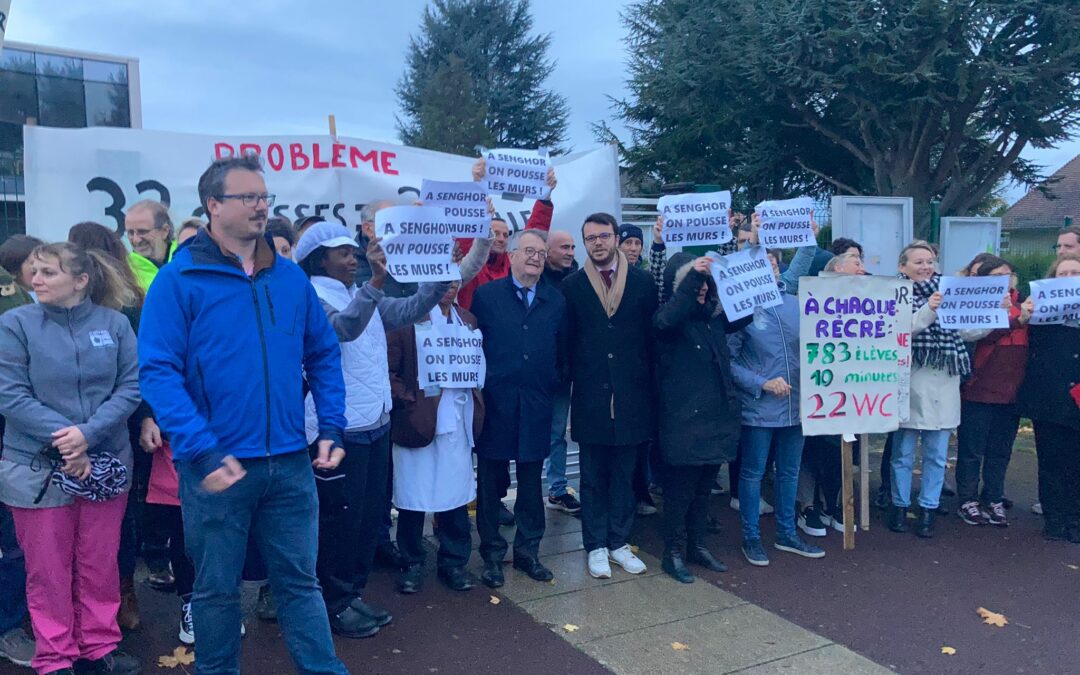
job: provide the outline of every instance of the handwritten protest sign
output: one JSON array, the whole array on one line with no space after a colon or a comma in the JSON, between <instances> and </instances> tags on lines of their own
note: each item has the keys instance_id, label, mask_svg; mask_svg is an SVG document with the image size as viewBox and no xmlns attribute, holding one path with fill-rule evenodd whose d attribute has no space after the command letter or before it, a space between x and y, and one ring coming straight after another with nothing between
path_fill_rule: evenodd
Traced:
<instances>
[{"instance_id":1,"label":"handwritten protest sign","mask_svg":"<svg viewBox=\"0 0 1080 675\"><path fill-rule=\"evenodd\" d=\"M890 432L897 429L906 412L906 391L902 390L907 365L902 360L910 358L910 336L912 315L911 282L889 277L831 275L801 279L799 292L800 320L800 407L804 435L830 435Z\"/></svg>"},{"instance_id":2,"label":"handwritten protest sign","mask_svg":"<svg viewBox=\"0 0 1080 675\"><path fill-rule=\"evenodd\" d=\"M376 236L382 238L382 246L387 258L387 271L398 282L451 281L461 279L458 265L452 261L453 239L450 228L443 219L443 208L432 206L395 206L381 209L376 214L375 228Z\"/></svg>"},{"instance_id":3,"label":"handwritten protest sign","mask_svg":"<svg viewBox=\"0 0 1080 675\"><path fill-rule=\"evenodd\" d=\"M760 219L758 234L760 245L770 248L791 248L816 245L816 240L811 223L814 211L814 201L808 197L785 200L763 201L756 206Z\"/></svg>"},{"instance_id":4,"label":"handwritten protest sign","mask_svg":"<svg viewBox=\"0 0 1080 675\"><path fill-rule=\"evenodd\" d=\"M714 261L710 267L727 320L733 321L753 313L755 307L767 308L783 303L783 298L764 248L757 245L727 256L720 256L715 253L708 254Z\"/></svg>"},{"instance_id":5,"label":"handwritten protest sign","mask_svg":"<svg viewBox=\"0 0 1080 675\"><path fill-rule=\"evenodd\" d=\"M988 329L1007 328L1009 324L1007 310L1002 305L1009 288L1010 276L963 277L943 276L939 286L942 297L942 302L937 311L938 319L942 327L953 329Z\"/></svg>"},{"instance_id":6,"label":"handwritten protest sign","mask_svg":"<svg viewBox=\"0 0 1080 675\"><path fill-rule=\"evenodd\" d=\"M707 193L691 193L679 195L667 195L659 198L657 209L664 218L663 237L666 244L689 245L723 244L731 240L732 236L729 225L729 211L731 200L730 191Z\"/></svg>"},{"instance_id":7,"label":"handwritten protest sign","mask_svg":"<svg viewBox=\"0 0 1080 675\"><path fill-rule=\"evenodd\" d=\"M425 206L438 206L443 208L443 219L453 237L458 238L486 238L489 232L491 219L487 203L488 194L485 185L477 182L449 182L424 179L421 186L420 198Z\"/></svg>"},{"instance_id":8,"label":"handwritten protest sign","mask_svg":"<svg viewBox=\"0 0 1080 675\"><path fill-rule=\"evenodd\" d=\"M440 315L430 323L417 324L415 332L418 365L418 382L421 389L433 387L452 388L471 388L482 387L486 376L486 364L483 348L483 337L480 331L458 323L449 323Z\"/></svg>"},{"instance_id":9,"label":"handwritten protest sign","mask_svg":"<svg viewBox=\"0 0 1080 675\"><path fill-rule=\"evenodd\" d=\"M550 163L547 155L538 150L493 149L484 151L483 155L486 161L486 184L489 191L499 194L505 193L525 196L529 199L544 199L548 196L547 173Z\"/></svg>"},{"instance_id":10,"label":"handwritten protest sign","mask_svg":"<svg viewBox=\"0 0 1080 675\"><path fill-rule=\"evenodd\" d=\"M1061 277L1044 280L1035 280L1030 283L1031 295L1034 301L1034 310L1030 320L1030 324L1056 324L1080 322L1080 277Z\"/></svg>"}]
</instances>

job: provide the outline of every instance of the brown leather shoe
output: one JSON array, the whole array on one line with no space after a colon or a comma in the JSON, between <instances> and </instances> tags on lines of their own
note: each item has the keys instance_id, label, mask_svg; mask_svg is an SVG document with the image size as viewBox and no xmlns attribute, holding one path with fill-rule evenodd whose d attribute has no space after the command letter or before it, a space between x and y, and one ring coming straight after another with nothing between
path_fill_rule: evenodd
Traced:
<instances>
[{"instance_id":1,"label":"brown leather shoe","mask_svg":"<svg viewBox=\"0 0 1080 675\"><path fill-rule=\"evenodd\" d=\"M135 592L133 579L127 578L121 580L121 597L120 606L117 617L117 623L122 630L133 631L139 629L141 622L137 598Z\"/></svg>"}]
</instances>

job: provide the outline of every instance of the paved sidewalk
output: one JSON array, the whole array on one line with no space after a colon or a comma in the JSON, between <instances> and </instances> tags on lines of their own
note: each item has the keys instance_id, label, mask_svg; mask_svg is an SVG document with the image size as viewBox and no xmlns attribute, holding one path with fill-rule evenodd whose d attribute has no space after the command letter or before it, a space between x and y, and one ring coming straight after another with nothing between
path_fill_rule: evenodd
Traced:
<instances>
[{"instance_id":1,"label":"paved sidewalk","mask_svg":"<svg viewBox=\"0 0 1080 675\"><path fill-rule=\"evenodd\" d=\"M613 565L613 579L600 580L589 577L580 534L580 520L558 512L548 511L547 530L540 550L543 561L555 574L554 583L538 583L506 565L507 582L500 592L561 637L618 674L693 673L853 673L868 674L893 672L850 650L725 591L703 579L685 586L661 572L659 559L640 551L639 555L649 568L643 575L632 576ZM473 566L478 575L480 564Z\"/></svg>"}]
</instances>

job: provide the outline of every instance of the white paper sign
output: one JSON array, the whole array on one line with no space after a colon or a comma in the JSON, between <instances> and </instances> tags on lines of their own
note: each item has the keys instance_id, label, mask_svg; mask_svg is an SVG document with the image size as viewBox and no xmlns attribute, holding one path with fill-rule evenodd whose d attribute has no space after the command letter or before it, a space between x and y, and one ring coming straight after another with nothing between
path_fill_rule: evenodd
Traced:
<instances>
[{"instance_id":1,"label":"white paper sign","mask_svg":"<svg viewBox=\"0 0 1080 675\"><path fill-rule=\"evenodd\" d=\"M723 257L711 251L709 255L714 261L710 267L725 314L730 322L752 314L756 307L767 308L783 303L783 298L764 248L756 245Z\"/></svg>"},{"instance_id":2,"label":"white paper sign","mask_svg":"<svg viewBox=\"0 0 1080 675\"><path fill-rule=\"evenodd\" d=\"M263 156L267 189L278 197L271 212L294 219L317 214L356 233L364 204L383 199L406 205L418 199L423 178L448 181L468 180L475 158L356 138L302 135L224 136L103 127L76 129L24 126L27 233L48 241L65 241L71 224L92 219L122 233L125 210L141 198L168 202L175 223L190 215L202 215L195 184L213 159L253 151ZM582 223L589 214L600 211L618 214L620 206L617 155L613 145L604 146L551 158L561 180L552 197L557 205L557 223ZM496 211L514 231L524 229L533 207L533 200L493 194ZM582 252L579 226L569 228Z\"/></svg>"},{"instance_id":3,"label":"white paper sign","mask_svg":"<svg viewBox=\"0 0 1080 675\"><path fill-rule=\"evenodd\" d=\"M0 53L2 53L4 40L6 32L8 18L10 14L10 8L11 0L0 0Z\"/></svg>"},{"instance_id":4,"label":"white paper sign","mask_svg":"<svg viewBox=\"0 0 1080 675\"><path fill-rule=\"evenodd\" d=\"M1009 328L1008 312L1002 304L1009 288L1010 276L1000 276L968 277L942 276L938 290L942 295L942 301L937 311L938 319L942 327L952 329L988 329Z\"/></svg>"},{"instance_id":5,"label":"white paper sign","mask_svg":"<svg viewBox=\"0 0 1080 675\"><path fill-rule=\"evenodd\" d=\"M666 195L659 198L657 208L664 219L663 238L665 243L682 246L695 245L723 244L731 240L732 235L729 225L729 211L731 199L729 190L709 193L690 193L678 195Z\"/></svg>"},{"instance_id":6,"label":"white paper sign","mask_svg":"<svg viewBox=\"0 0 1080 675\"><path fill-rule=\"evenodd\" d=\"M488 195L485 185L477 182L449 182L424 179L420 191L420 200L426 206L440 206L443 210L443 219L455 238L487 238L490 228L491 217L488 212L487 201Z\"/></svg>"},{"instance_id":7,"label":"white paper sign","mask_svg":"<svg viewBox=\"0 0 1080 675\"><path fill-rule=\"evenodd\" d=\"M546 154L538 150L500 149L493 149L482 152L486 162L486 176L487 188L491 193L522 195L530 199L542 199L547 197L547 171L550 166L550 161Z\"/></svg>"},{"instance_id":8,"label":"white paper sign","mask_svg":"<svg viewBox=\"0 0 1080 675\"><path fill-rule=\"evenodd\" d=\"M759 203L756 208L760 218L758 234L760 245L770 248L794 248L817 244L811 223L814 211L814 201L807 196L794 199L766 201Z\"/></svg>"},{"instance_id":9,"label":"white paper sign","mask_svg":"<svg viewBox=\"0 0 1080 675\"><path fill-rule=\"evenodd\" d=\"M897 429L906 415L905 358L909 358L912 314L910 281L881 276L847 275L829 275L801 279L799 295L800 319L800 406L803 435L830 435L890 432Z\"/></svg>"},{"instance_id":10,"label":"white paper sign","mask_svg":"<svg viewBox=\"0 0 1080 675\"><path fill-rule=\"evenodd\" d=\"M458 323L449 323L440 315L436 321L416 325L415 335L417 351L418 381L421 390L433 387L448 388L477 388L483 386L486 375L486 364L483 348L483 337L480 331Z\"/></svg>"},{"instance_id":11,"label":"white paper sign","mask_svg":"<svg viewBox=\"0 0 1080 675\"><path fill-rule=\"evenodd\" d=\"M1049 324L1076 323L1080 322L1080 278L1076 276L1030 281L1031 295L1034 301L1034 310L1030 320L1030 324Z\"/></svg>"},{"instance_id":12,"label":"white paper sign","mask_svg":"<svg viewBox=\"0 0 1080 675\"><path fill-rule=\"evenodd\" d=\"M398 282L452 281L461 279L458 264L452 261L453 239L443 219L443 208L435 206L395 206L379 210L376 215L375 234L382 239L381 245L386 255L388 273Z\"/></svg>"}]
</instances>

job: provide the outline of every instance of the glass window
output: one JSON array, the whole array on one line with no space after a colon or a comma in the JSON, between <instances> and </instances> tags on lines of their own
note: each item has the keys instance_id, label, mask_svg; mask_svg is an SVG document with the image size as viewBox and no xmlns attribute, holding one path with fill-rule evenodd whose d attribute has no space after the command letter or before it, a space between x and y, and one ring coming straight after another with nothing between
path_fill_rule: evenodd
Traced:
<instances>
[{"instance_id":1,"label":"glass window","mask_svg":"<svg viewBox=\"0 0 1080 675\"><path fill-rule=\"evenodd\" d=\"M27 73L6 71L0 70L0 115L0 121L22 124L29 117L38 117L38 105L35 76Z\"/></svg>"},{"instance_id":2,"label":"glass window","mask_svg":"<svg viewBox=\"0 0 1080 675\"><path fill-rule=\"evenodd\" d=\"M36 73L35 58L34 53L15 49L8 48L0 52L0 70L6 70L27 73Z\"/></svg>"},{"instance_id":3,"label":"glass window","mask_svg":"<svg viewBox=\"0 0 1080 675\"><path fill-rule=\"evenodd\" d=\"M83 59L83 80L90 82L101 82L119 84L125 84L128 82L127 75L127 65L123 63Z\"/></svg>"},{"instance_id":4,"label":"glass window","mask_svg":"<svg viewBox=\"0 0 1080 675\"><path fill-rule=\"evenodd\" d=\"M86 127L86 112L84 86L83 81L54 77L38 76L37 80L40 115L39 124L43 126L66 127Z\"/></svg>"},{"instance_id":5,"label":"glass window","mask_svg":"<svg viewBox=\"0 0 1080 675\"><path fill-rule=\"evenodd\" d=\"M41 75L81 80L83 76L83 62L80 58L60 56L36 53L37 73Z\"/></svg>"},{"instance_id":6,"label":"glass window","mask_svg":"<svg viewBox=\"0 0 1080 675\"><path fill-rule=\"evenodd\" d=\"M109 84L97 82L85 82L86 126L107 126L130 127L130 108L128 86L121 84Z\"/></svg>"}]
</instances>

